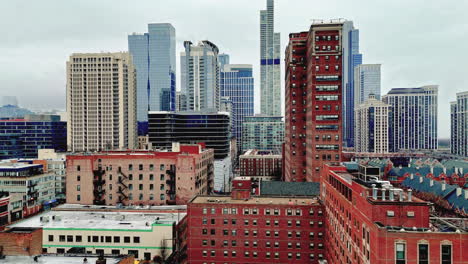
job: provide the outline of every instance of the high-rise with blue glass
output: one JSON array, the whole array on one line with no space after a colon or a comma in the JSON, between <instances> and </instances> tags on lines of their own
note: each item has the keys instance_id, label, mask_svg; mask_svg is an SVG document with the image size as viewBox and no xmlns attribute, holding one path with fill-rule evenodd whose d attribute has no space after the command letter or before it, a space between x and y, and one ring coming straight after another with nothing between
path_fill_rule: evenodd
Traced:
<instances>
[{"instance_id":1,"label":"high-rise with blue glass","mask_svg":"<svg viewBox=\"0 0 468 264\"><path fill-rule=\"evenodd\" d=\"M359 53L359 30L354 28L353 21L345 21L343 24L342 50L343 54L342 58L343 62L343 75L342 79L343 95L342 100L343 128L343 140L344 146L350 147L354 147L354 100L354 68L362 63L362 54Z\"/></svg>"},{"instance_id":2,"label":"high-rise with blue glass","mask_svg":"<svg viewBox=\"0 0 468 264\"><path fill-rule=\"evenodd\" d=\"M265 115L280 116L281 114L281 89L280 66L280 33L274 32L274 0L267 0L267 10L260 10L260 54L261 58L260 69L261 113Z\"/></svg>"},{"instance_id":3,"label":"high-rise with blue glass","mask_svg":"<svg viewBox=\"0 0 468 264\"><path fill-rule=\"evenodd\" d=\"M133 34L128 36L128 45L130 54L133 56L133 61L136 69L137 87L137 119L139 123L139 127L148 121L148 111L174 111L176 104L176 63L175 40L175 29L170 23L156 23L148 25L148 33L140 34ZM139 129L139 134L145 133Z\"/></svg>"},{"instance_id":4,"label":"high-rise with blue glass","mask_svg":"<svg viewBox=\"0 0 468 264\"><path fill-rule=\"evenodd\" d=\"M244 117L254 115L254 80L252 70L252 65L248 64L224 64L224 65L220 72L220 92L222 97L228 97L232 103L232 110L236 118L231 125L232 125L233 135L236 138L238 150L241 148L242 129L242 124L244 121Z\"/></svg>"}]
</instances>

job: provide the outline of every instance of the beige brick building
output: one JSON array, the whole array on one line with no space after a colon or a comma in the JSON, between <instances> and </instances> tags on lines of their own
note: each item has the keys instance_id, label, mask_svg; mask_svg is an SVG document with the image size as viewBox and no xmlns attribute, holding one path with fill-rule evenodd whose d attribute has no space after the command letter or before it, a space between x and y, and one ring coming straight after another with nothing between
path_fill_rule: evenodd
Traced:
<instances>
[{"instance_id":1,"label":"beige brick building","mask_svg":"<svg viewBox=\"0 0 468 264\"><path fill-rule=\"evenodd\" d=\"M197 194L209 194L212 187L214 154L213 149L206 149L201 145L175 145L172 152L162 151L116 151L91 154L67 155L67 203L90 205L115 205L120 203L124 205L151 205L184 204Z\"/></svg>"},{"instance_id":2,"label":"beige brick building","mask_svg":"<svg viewBox=\"0 0 468 264\"><path fill-rule=\"evenodd\" d=\"M135 71L131 56L126 52L118 53L94 53L72 54L67 64L67 147L69 151L93 151L119 149L135 149L137 142L136 101L136 86Z\"/></svg>"}]
</instances>

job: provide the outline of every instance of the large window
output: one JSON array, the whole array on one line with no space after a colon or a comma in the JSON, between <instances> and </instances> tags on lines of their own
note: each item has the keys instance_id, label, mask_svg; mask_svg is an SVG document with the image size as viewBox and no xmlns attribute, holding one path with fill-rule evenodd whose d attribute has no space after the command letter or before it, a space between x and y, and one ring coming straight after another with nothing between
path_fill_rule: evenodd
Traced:
<instances>
[{"instance_id":1,"label":"large window","mask_svg":"<svg viewBox=\"0 0 468 264\"><path fill-rule=\"evenodd\" d=\"M442 245L441 248L441 264L451 264L452 262L452 245Z\"/></svg>"},{"instance_id":2,"label":"large window","mask_svg":"<svg viewBox=\"0 0 468 264\"><path fill-rule=\"evenodd\" d=\"M396 243L396 264L406 264L406 244L402 243Z\"/></svg>"},{"instance_id":3,"label":"large window","mask_svg":"<svg viewBox=\"0 0 468 264\"><path fill-rule=\"evenodd\" d=\"M429 264L429 245L427 244L419 244L418 247L418 264Z\"/></svg>"}]
</instances>

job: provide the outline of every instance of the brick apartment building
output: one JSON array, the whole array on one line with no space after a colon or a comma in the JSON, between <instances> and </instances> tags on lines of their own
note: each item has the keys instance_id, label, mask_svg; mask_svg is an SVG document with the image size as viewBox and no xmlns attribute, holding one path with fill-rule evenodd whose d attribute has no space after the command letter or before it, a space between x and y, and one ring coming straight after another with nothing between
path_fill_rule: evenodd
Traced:
<instances>
[{"instance_id":1,"label":"brick apartment building","mask_svg":"<svg viewBox=\"0 0 468 264\"><path fill-rule=\"evenodd\" d=\"M115 205L120 203L124 205L151 205L184 204L196 195L209 195L213 182L213 169L214 153L212 149L206 149L203 144L174 144L172 152L162 151L120 151L102 152L94 154L67 155L67 203L106 205Z\"/></svg>"},{"instance_id":2,"label":"brick apartment building","mask_svg":"<svg viewBox=\"0 0 468 264\"><path fill-rule=\"evenodd\" d=\"M247 177L238 177L233 180L233 190L231 196L198 196L191 200L187 208L187 230L185 231L186 251L181 253L180 263L202 264L208 263L316 263L323 258L325 253L324 226L325 221L323 207L314 195L298 196L260 195L252 196L251 179Z\"/></svg>"},{"instance_id":3,"label":"brick apartment building","mask_svg":"<svg viewBox=\"0 0 468 264\"><path fill-rule=\"evenodd\" d=\"M343 21L325 23L321 21L320 23L313 23L308 32L291 33L289 43L286 52L286 87L285 98L286 128L284 152L285 181L308 181L319 182L321 169L325 163L337 163L341 161L342 139L342 104L343 46L345 35Z\"/></svg>"},{"instance_id":4,"label":"brick apartment building","mask_svg":"<svg viewBox=\"0 0 468 264\"><path fill-rule=\"evenodd\" d=\"M449 218L437 217L430 212L431 204L415 197L410 190L405 190L393 187L389 182L379 180L378 173L374 168L361 166L358 173L351 174L343 167L326 165L322 171L321 188L321 199L325 207L326 223L325 241L326 257L328 263L373 263L386 264L427 263L457 264L468 263L468 220L464 218Z\"/></svg>"},{"instance_id":5,"label":"brick apartment building","mask_svg":"<svg viewBox=\"0 0 468 264\"><path fill-rule=\"evenodd\" d=\"M281 178L282 168L282 155L274 151L261 151L253 149L247 151L242 155L239 156L239 161L240 167L239 176L246 176L250 177L254 181L265 181L278 180Z\"/></svg>"}]
</instances>

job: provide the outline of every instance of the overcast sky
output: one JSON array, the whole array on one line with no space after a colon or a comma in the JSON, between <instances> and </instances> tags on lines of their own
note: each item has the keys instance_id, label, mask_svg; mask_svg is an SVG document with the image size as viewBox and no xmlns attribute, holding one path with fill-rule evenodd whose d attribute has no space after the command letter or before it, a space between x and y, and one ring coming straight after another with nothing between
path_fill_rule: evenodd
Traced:
<instances>
[{"instance_id":1,"label":"overcast sky","mask_svg":"<svg viewBox=\"0 0 468 264\"><path fill-rule=\"evenodd\" d=\"M151 0L147 1L93 0L45 0L41 1L3 0L0 4L0 95L14 95L18 97L21 106L33 109L65 109L65 62L70 54L76 52L127 51L127 35L133 32L147 32L147 23L164 22L172 23L176 30L177 44L177 64L184 40L198 41L206 38L217 44L221 52L230 54L231 63L244 63L253 64L256 81L256 110L259 110L259 10L266 8L266 0ZM382 63L382 95L393 87L414 87L431 84L439 84L439 137L447 138L450 134L449 102L454 100L457 92L468 91L468 71L467 62L468 24L466 17L468 1L444 0L296 0L276 0L275 13L275 31L281 32L282 51L286 46L289 32L307 31L313 19L346 18L354 21L355 27L360 29L360 48L364 63ZM177 75L181 71L178 64Z\"/></svg>"}]
</instances>

